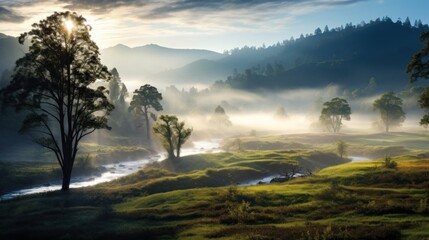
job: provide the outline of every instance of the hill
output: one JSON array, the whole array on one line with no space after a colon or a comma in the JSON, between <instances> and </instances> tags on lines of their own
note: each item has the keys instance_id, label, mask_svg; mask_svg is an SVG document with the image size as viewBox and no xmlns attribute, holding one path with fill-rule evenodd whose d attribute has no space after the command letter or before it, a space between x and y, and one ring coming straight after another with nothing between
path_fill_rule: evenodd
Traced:
<instances>
[{"instance_id":1,"label":"hill","mask_svg":"<svg viewBox=\"0 0 429 240\"><path fill-rule=\"evenodd\" d=\"M415 26L400 22L394 22L389 18L385 17L366 24L355 25L349 24L343 27L323 31L319 29L313 34L308 34L297 39L293 39L267 47L256 48L246 47L230 51L227 57L214 61L192 63L182 68L163 73L161 76L166 79L176 77L178 82L182 81L193 82L203 81L207 83L222 79L224 83L230 87L247 90L266 89L317 88L332 84L353 89L354 88L364 88L372 77L381 91L396 90L406 87L408 77L404 70L412 55L422 47L419 37L422 32L429 29L427 25L420 24ZM213 71L217 74L210 75Z\"/></svg>"},{"instance_id":2,"label":"hill","mask_svg":"<svg viewBox=\"0 0 429 240\"><path fill-rule=\"evenodd\" d=\"M26 44L23 45L19 44L17 38L5 35L0 33L0 53L1 51L0 60L0 87L6 84L8 78L15 65L15 61L24 55L28 48L28 45Z\"/></svg>"},{"instance_id":3,"label":"hill","mask_svg":"<svg viewBox=\"0 0 429 240\"><path fill-rule=\"evenodd\" d=\"M175 49L163 47L153 44L131 48L121 44L101 50L101 54L102 62L110 68L116 67L121 74L125 79L129 78L144 77L160 72L168 70L182 67L189 63L203 59L210 60L216 60L222 57L222 54L207 50L189 49Z\"/></svg>"},{"instance_id":4,"label":"hill","mask_svg":"<svg viewBox=\"0 0 429 240\"><path fill-rule=\"evenodd\" d=\"M370 239L384 240L405 239L425 239L429 238L428 169L428 154L420 151L392 158L398 165L393 168L385 167L383 159L342 164L338 157L328 152L284 149L275 151L239 151L189 156L181 159L175 172L165 169L161 166L142 169L138 173L110 182L87 188L73 189L69 193L55 192L28 196L0 202L1 231L0 236L5 239L27 239L30 235L34 239L60 238L67 239L255 239ZM337 166L325 168L309 176L293 179L283 183L262 184L244 187L224 186L244 179L250 173L261 173L293 163L324 167L331 165ZM389 136L359 136L346 136L359 139L370 137L374 140L389 139ZM408 134L397 134L396 138L401 137L408 138Z\"/></svg>"}]
</instances>

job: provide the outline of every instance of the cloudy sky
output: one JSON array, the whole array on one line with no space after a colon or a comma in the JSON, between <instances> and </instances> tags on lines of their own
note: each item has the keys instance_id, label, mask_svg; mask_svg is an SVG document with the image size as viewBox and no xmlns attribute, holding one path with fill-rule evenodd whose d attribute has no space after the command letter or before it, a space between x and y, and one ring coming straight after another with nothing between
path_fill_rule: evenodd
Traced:
<instances>
[{"instance_id":1,"label":"cloudy sky","mask_svg":"<svg viewBox=\"0 0 429 240\"><path fill-rule=\"evenodd\" d=\"M302 33L312 33L316 27L337 27L349 22L356 24L363 20L367 22L378 17L389 16L394 20L403 19L409 16L412 22L416 19L420 19L425 23L429 23L429 15L427 11L429 7L429 1L425 0L155 0L23 0L0 0L0 33L15 36L22 32L30 30L31 24L40 20L56 11L72 10L82 14L93 28L92 34L94 39L101 48L112 46L121 43L132 47L152 43L175 48L202 48L221 52L225 50L246 45L253 46L270 45L291 37L298 37Z\"/></svg>"}]
</instances>

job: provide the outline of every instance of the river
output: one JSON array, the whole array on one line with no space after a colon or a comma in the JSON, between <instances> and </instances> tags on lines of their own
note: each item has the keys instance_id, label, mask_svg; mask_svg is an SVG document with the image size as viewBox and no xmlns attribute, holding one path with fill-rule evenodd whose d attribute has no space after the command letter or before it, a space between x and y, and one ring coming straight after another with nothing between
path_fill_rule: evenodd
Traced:
<instances>
[{"instance_id":1,"label":"river","mask_svg":"<svg viewBox=\"0 0 429 240\"><path fill-rule=\"evenodd\" d=\"M277 174L278 175L272 175L258 179L254 180L252 180L240 183L239 186L250 186L267 183L271 183L269 182L274 178L282 177L281 176ZM351 159L351 162L361 162L370 161L371 159L366 157L360 156L349 156L349 159ZM304 174L298 173L293 176L295 177L299 177L303 175Z\"/></svg>"},{"instance_id":2,"label":"river","mask_svg":"<svg viewBox=\"0 0 429 240\"><path fill-rule=\"evenodd\" d=\"M165 159L166 155L164 154L159 154L157 155L133 161L120 162L112 164L101 165L107 170L98 176L74 177L71 180L70 188L78 188L92 186L101 183L111 181L138 171L148 163ZM224 151L220 147L220 143L221 139L214 139L207 141L196 141L192 142L193 146L181 149L181 156L186 156L196 154L214 152L220 152ZM54 191L61 189L61 182L57 182L53 183L49 183L42 185L38 185L28 188L14 191L6 194L0 195L0 200L4 200L13 198L19 196L38 193Z\"/></svg>"}]
</instances>

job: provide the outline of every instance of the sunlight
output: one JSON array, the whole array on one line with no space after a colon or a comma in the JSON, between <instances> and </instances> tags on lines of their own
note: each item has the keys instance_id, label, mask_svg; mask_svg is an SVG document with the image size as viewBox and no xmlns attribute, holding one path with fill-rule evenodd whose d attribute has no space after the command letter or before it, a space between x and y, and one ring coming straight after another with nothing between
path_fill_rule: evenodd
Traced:
<instances>
[{"instance_id":1,"label":"sunlight","mask_svg":"<svg viewBox=\"0 0 429 240\"><path fill-rule=\"evenodd\" d=\"M65 19L64 22L65 29L66 29L68 33L71 33L73 31L74 25L73 21L68 19Z\"/></svg>"}]
</instances>

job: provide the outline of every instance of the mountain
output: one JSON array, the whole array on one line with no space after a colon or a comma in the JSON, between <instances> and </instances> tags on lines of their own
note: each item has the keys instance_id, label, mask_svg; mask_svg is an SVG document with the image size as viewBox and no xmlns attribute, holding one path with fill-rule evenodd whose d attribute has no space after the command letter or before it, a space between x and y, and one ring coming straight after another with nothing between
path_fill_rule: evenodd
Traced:
<instances>
[{"instance_id":1,"label":"mountain","mask_svg":"<svg viewBox=\"0 0 429 240\"><path fill-rule=\"evenodd\" d=\"M7 75L11 73L10 71L14 68L16 60L20 58L24 55L28 48L28 44L21 45L15 37L8 36L4 34L0 34L0 54L1 52L0 59L0 86L4 85L3 81L6 81Z\"/></svg>"},{"instance_id":2,"label":"mountain","mask_svg":"<svg viewBox=\"0 0 429 240\"><path fill-rule=\"evenodd\" d=\"M136 78L147 77L153 74L172 69L180 68L192 62L204 59L205 60L216 60L222 58L222 54L207 50L187 49L175 49L163 47L153 44L131 48L120 43L119 45L101 50L101 54L102 62L110 68L116 67L123 78Z\"/></svg>"},{"instance_id":3,"label":"mountain","mask_svg":"<svg viewBox=\"0 0 429 240\"><path fill-rule=\"evenodd\" d=\"M362 88L368 84L369 79L375 79L377 86L383 90L394 90L405 87L408 83L405 69L412 55L418 51L424 44L418 39L421 33L429 30L427 25L412 26L401 22L394 22L386 16L383 20L378 19L369 23L356 26L349 24L343 27L308 35L282 42L266 48L245 48L232 50L229 55L219 60L195 62L181 68L159 74L160 79L174 79L178 82L193 82L204 81L208 83L224 78L223 82L231 87L245 90L268 89L281 89L323 87L331 83L346 88Z\"/></svg>"}]
</instances>

